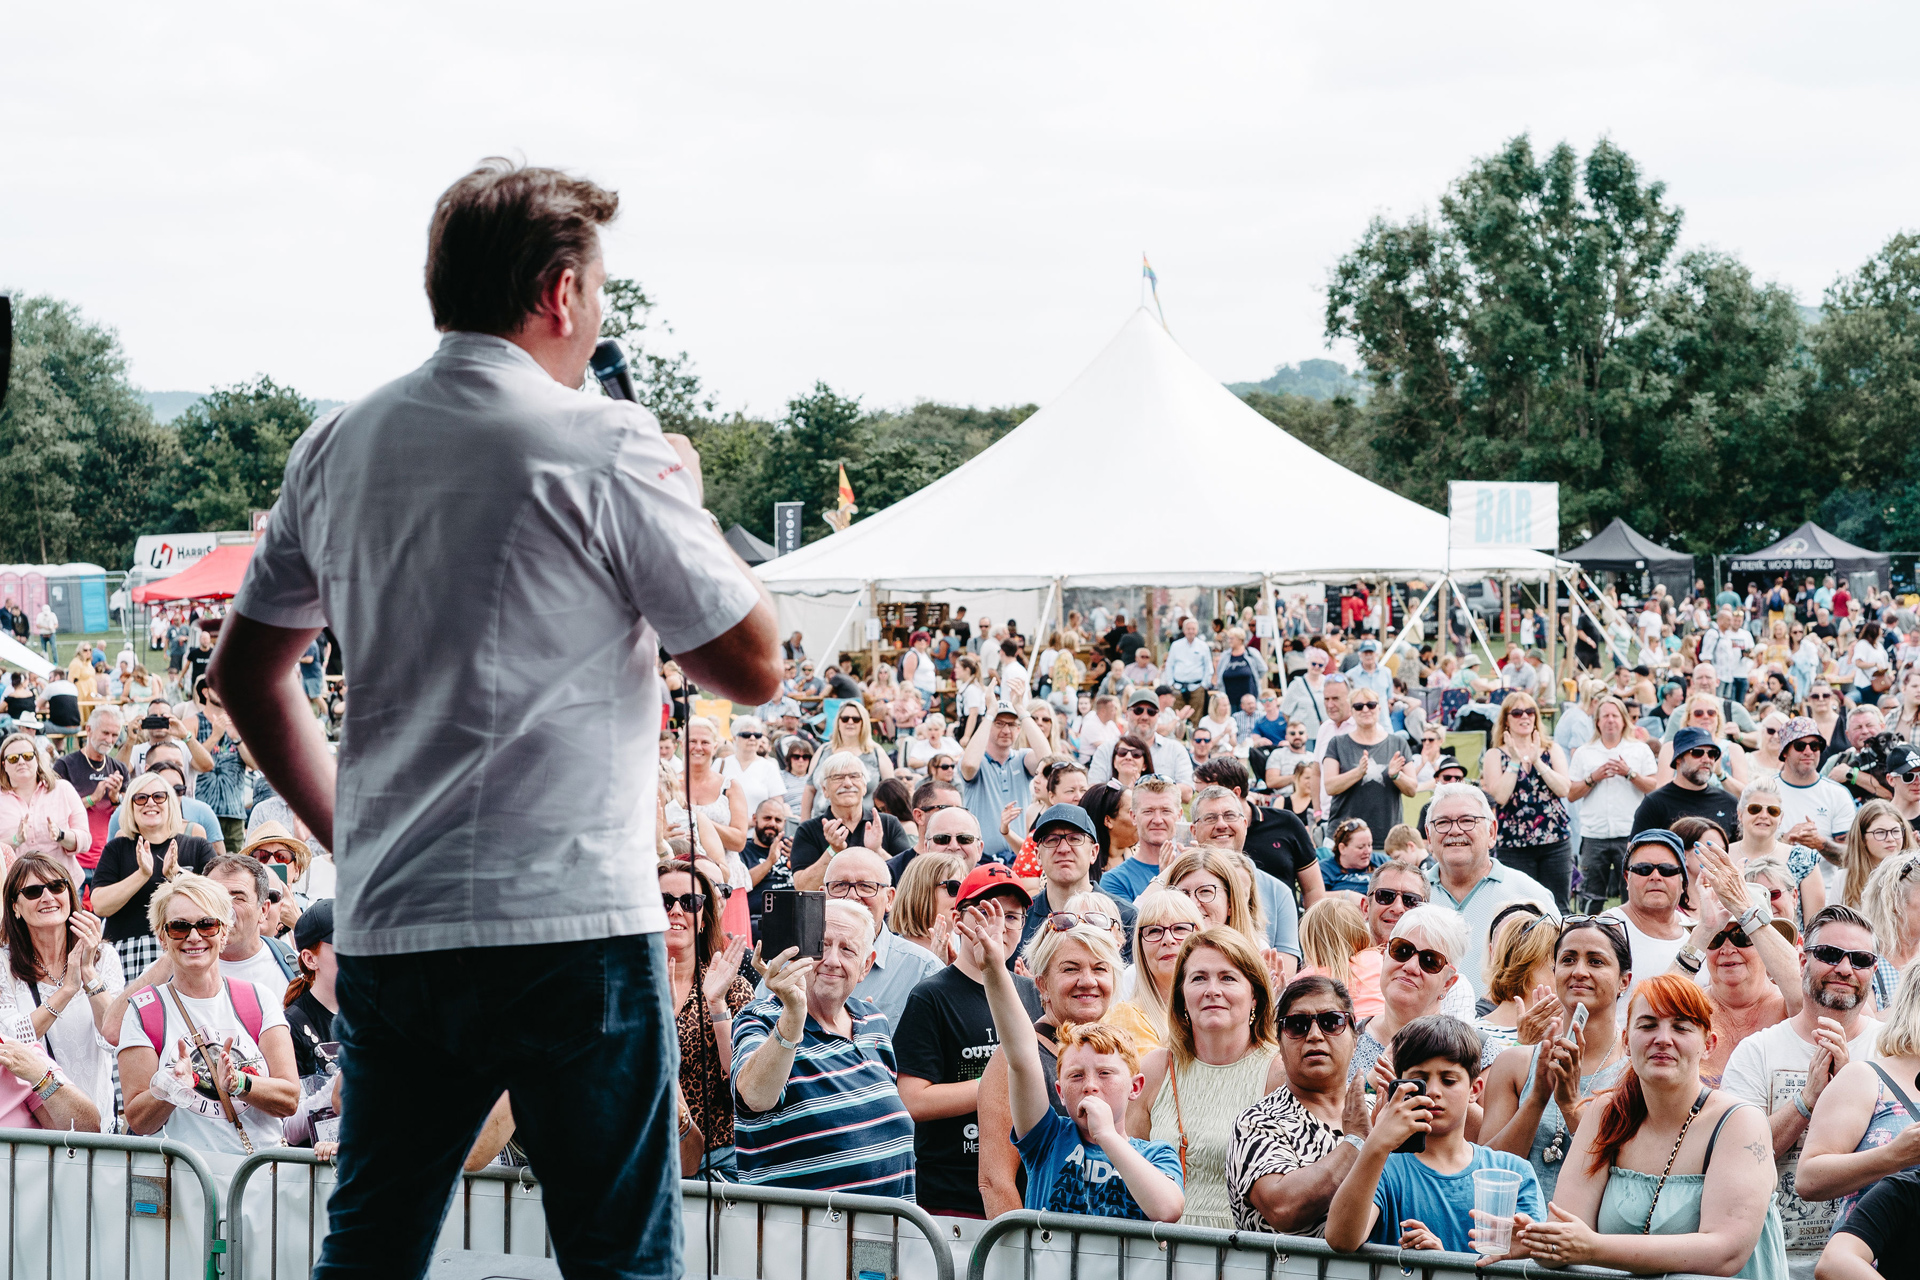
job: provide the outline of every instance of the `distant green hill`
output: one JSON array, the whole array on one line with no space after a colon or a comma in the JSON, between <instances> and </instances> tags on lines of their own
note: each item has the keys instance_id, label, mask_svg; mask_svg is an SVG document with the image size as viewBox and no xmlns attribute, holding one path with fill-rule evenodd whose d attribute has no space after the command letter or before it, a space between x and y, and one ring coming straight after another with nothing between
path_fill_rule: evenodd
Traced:
<instances>
[{"instance_id":1,"label":"distant green hill","mask_svg":"<svg viewBox=\"0 0 1920 1280\"><path fill-rule=\"evenodd\" d=\"M190 406L202 398L205 393L189 391L142 391L138 393L152 411L156 420L162 423L171 422ZM315 400L316 416L323 415L346 402L331 400Z\"/></svg>"},{"instance_id":2,"label":"distant green hill","mask_svg":"<svg viewBox=\"0 0 1920 1280\"><path fill-rule=\"evenodd\" d=\"M1344 397L1358 401L1365 401L1368 389L1364 379L1349 373L1344 365L1325 359L1309 359L1294 365L1278 365L1271 377L1257 382L1227 383L1229 389L1243 398L1251 393L1290 394L1323 401Z\"/></svg>"}]
</instances>

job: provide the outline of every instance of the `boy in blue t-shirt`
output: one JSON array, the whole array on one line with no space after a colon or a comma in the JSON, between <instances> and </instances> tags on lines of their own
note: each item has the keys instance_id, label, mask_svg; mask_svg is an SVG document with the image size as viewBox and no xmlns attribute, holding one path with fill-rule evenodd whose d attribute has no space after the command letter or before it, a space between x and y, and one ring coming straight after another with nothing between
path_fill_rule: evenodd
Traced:
<instances>
[{"instance_id":1,"label":"boy in blue t-shirt","mask_svg":"<svg viewBox=\"0 0 1920 1280\"><path fill-rule=\"evenodd\" d=\"M955 916L954 928L980 968L1000 1043L1007 1059L1014 1142L1027 1172L1025 1208L1065 1213L1176 1223L1185 1209L1179 1154L1170 1144L1127 1137L1119 1128L1128 1104L1144 1087L1137 1048L1127 1030L1104 1024L1060 1027L1056 1086L1066 1112L1056 1111L1048 1098L1036 1033L1007 967L998 902L990 900Z\"/></svg>"},{"instance_id":2,"label":"boy in blue t-shirt","mask_svg":"<svg viewBox=\"0 0 1920 1280\"><path fill-rule=\"evenodd\" d=\"M1372 1127L1329 1207L1325 1238L1336 1250L1353 1251L1363 1243L1397 1244L1402 1248L1473 1253L1474 1170L1498 1167L1522 1174L1516 1211L1537 1222L1543 1215L1537 1180L1527 1159L1467 1142L1464 1125L1480 1071L1480 1035L1468 1024L1444 1014L1412 1020L1395 1035L1390 1051L1400 1079L1421 1082L1423 1094L1404 1084L1376 1104ZM1424 1153L1398 1153L1396 1149L1419 1131L1427 1134Z\"/></svg>"}]
</instances>

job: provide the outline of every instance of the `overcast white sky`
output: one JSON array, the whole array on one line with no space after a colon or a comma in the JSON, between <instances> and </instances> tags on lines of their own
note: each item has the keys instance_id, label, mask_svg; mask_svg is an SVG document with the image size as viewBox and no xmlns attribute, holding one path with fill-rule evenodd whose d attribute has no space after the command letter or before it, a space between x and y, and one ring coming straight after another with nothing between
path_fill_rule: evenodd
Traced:
<instances>
[{"instance_id":1,"label":"overcast white sky","mask_svg":"<svg viewBox=\"0 0 1920 1280\"><path fill-rule=\"evenodd\" d=\"M723 405L771 415L818 379L873 404L1046 402L1101 348L1138 300L1140 250L1151 254L1174 336L1222 380L1263 377L1275 363L1320 356L1326 272L1377 213L1400 218L1427 206L1468 163L1526 130L1540 147L1612 136L1686 209L1685 243L1727 249L1809 301L1898 230L1920 225L1920 80L1912 71L1917 20L1912 5L1072 4L418 3L180 4L12 5L0 57L0 286L59 295L119 330L140 386L197 390L266 372L314 397L352 398L415 365L436 342L419 283L426 221L435 194L479 157L504 152L574 169L620 190L625 212L607 241L610 271L642 279Z\"/></svg>"}]
</instances>

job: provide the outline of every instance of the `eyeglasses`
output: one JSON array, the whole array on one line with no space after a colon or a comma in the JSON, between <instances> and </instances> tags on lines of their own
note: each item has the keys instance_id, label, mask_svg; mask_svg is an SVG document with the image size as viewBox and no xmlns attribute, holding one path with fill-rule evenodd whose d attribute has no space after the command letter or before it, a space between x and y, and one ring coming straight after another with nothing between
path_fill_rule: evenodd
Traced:
<instances>
[{"instance_id":1,"label":"eyeglasses","mask_svg":"<svg viewBox=\"0 0 1920 1280\"><path fill-rule=\"evenodd\" d=\"M195 921L177 920L170 920L165 924L164 929L169 938L176 940L184 940L192 933L197 933L202 939L210 939L226 927L216 919L204 917Z\"/></svg>"},{"instance_id":2,"label":"eyeglasses","mask_svg":"<svg viewBox=\"0 0 1920 1280\"><path fill-rule=\"evenodd\" d=\"M1825 944L1818 944L1805 949L1806 954L1826 965L1837 967L1844 959L1856 971L1869 971L1877 965L1877 956L1873 951L1849 950Z\"/></svg>"},{"instance_id":3,"label":"eyeglasses","mask_svg":"<svg viewBox=\"0 0 1920 1280\"><path fill-rule=\"evenodd\" d=\"M1423 905L1426 900L1423 895L1404 891L1397 892L1389 889L1380 888L1372 891L1370 895L1373 900L1383 907L1391 907L1397 899L1407 910Z\"/></svg>"},{"instance_id":4,"label":"eyeglasses","mask_svg":"<svg viewBox=\"0 0 1920 1280\"><path fill-rule=\"evenodd\" d=\"M1204 905L1210 905L1217 901L1221 892L1218 885L1202 885L1191 889L1182 889L1178 890L1195 902Z\"/></svg>"},{"instance_id":5,"label":"eyeglasses","mask_svg":"<svg viewBox=\"0 0 1920 1280\"><path fill-rule=\"evenodd\" d=\"M64 893L68 887L64 884L56 884L36 883L23 886L18 892L16 896L31 901L36 901L44 894L49 892Z\"/></svg>"},{"instance_id":6,"label":"eyeglasses","mask_svg":"<svg viewBox=\"0 0 1920 1280\"><path fill-rule=\"evenodd\" d=\"M1350 702L1350 708L1355 711L1371 709L1376 709L1379 705L1378 699L1375 700Z\"/></svg>"},{"instance_id":7,"label":"eyeglasses","mask_svg":"<svg viewBox=\"0 0 1920 1280\"><path fill-rule=\"evenodd\" d=\"M164 806L168 796L167 791L150 791L135 794L130 797L131 803L143 807Z\"/></svg>"},{"instance_id":8,"label":"eyeglasses","mask_svg":"<svg viewBox=\"0 0 1920 1280\"><path fill-rule=\"evenodd\" d=\"M1869 838L1877 841L1888 842L1900 840L1904 833L1904 829L1900 827L1876 827L1865 830L1864 834Z\"/></svg>"},{"instance_id":9,"label":"eyeglasses","mask_svg":"<svg viewBox=\"0 0 1920 1280\"><path fill-rule=\"evenodd\" d=\"M1677 864L1640 862L1631 864L1627 868L1629 873L1643 878L1652 876L1657 874L1665 878L1679 878L1683 873L1683 867Z\"/></svg>"},{"instance_id":10,"label":"eyeglasses","mask_svg":"<svg viewBox=\"0 0 1920 1280\"><path fill-rule=\"evenodd\" d=\"M10 753L1 758L5 764L27 763L37 759L36 755L32 753L21 754L17 753Z\"/></svg>"},{"instance_id":11,"label":"eyeglasses","mask_svg":"<svg viewBox=\"0 0 1920 1280\"><path fill-rule=\"evenodd\" d=\"M1429 817L1429 827L1444 834L1472 832L1484 819L1476 814L1462 817Z\"/></svg>"},{"instance_id":12,"label":"eyeglasses","mask_svg":"<svg viewBox=\"0 0 1920 1280\"><path fill-rule=\"evenodd\" d=\"M1189 922L1176 922L1163 925L1150 925L1142 926L1139 931L1140 940L1146 944L1157 944L1166 939L1177 941L1183 940L1197 931L1198 926Z\"/></svg>"},{"instance_id":13,"label":"eyeglasses","mask_svg":"<svg viewBox=\"0 0 1920 1280\"><path fill-rule=\"evenodd\" d=\"M1287 1014L1280 1021L1281 1029L1290 1039L1305 1040L1316 1024L1327 1037L1338 1034L1354 1025L1354 1015L1338 1010L1328 1010L1315 1013Z\"/></svg>"},{"instance_id":14,"label":"eyeglasses","mask_svg":"<svg viewBox=\"0 0 1920 1280\"><path fill-rule=\"evenodd\" d=\"M945 847L952 845L967 847L979 842L981 837L970 833L940 833L927 836L928 843L937 847Z\"/></svg>"},{"instance_id":15,"label":"eyeglasses","mask_svg":"<svg viewBox=\"0 0 1920 1280\"><path fill-rule=\"evenodd\" d=\"M1716 950L1726 942L1730 940L1736 948L1749 949L1754 944L1741 926L1729 925L1713 935L1708 944L1708 951Z\"/></svg>"},{"instance_id":16,"label":"eyeglasses","mask_svg":"<svg viewBox=\"0 0 1920 1280\"><path fill-rule=\"evenodd\" d=\"M1101 912L1087 912L1079 913L1059 911L1048 915L1048 925L1055 932L1066 932L1081 924L1086 924L1099 929L1110 930L1119 922Z\"/></svg>"},{"instance_id":17,"label":"eyeglasses","mask_svg":"<svg viewBox=\"0 0 1920 1280\"><path fill-rule=\"evenodd\" d=\"M1087 838L1082 832L1070 831L1057 832L1035 839L1036 848L1050 851L1074 847L1078 842Z\"/></svg>"},{"instance_id":18,"label":"eyeglasses","mask_svg":"<svg viewBox=\"0 0 1920 1280\"><path fill-rule=\"evenodd\" d=\"M864 787L868 776L862 772L857 774L853 773L843 773L834 775L824 780L830 786L851 782Z\"/></svg>"},{"instance_id":19,"label":"eyeglasses","mask_svg":"<svg viewBox=\"0 0 1920 1280\"><path fill-rule=\"evenodd\" d=\"M689 915L695 914L705 906L707 900L705 894L695 893L686 893L675 895L662 892L663 908L669 912L677 907Z\"/></svg>"},{"instance_id":20,"label":"eyeglasses","mask_svg":"<svg viewBox=\"0 0 1920 1280\"><path fill-rule=\"evenodd\" d=\"M1451 963L1443 954L1433 950L1420 948L1406 938L1395 938L1389 942L1387 949L1388 956L1395 964L1404 964L1417 956L1420 968L1429 975L1437 975Z\"/></svg>"},{"instance_id":21,"label":"eyeglasses","mask_svg":"<svg viewBox=\"0 0 1920 1280\"><path fill-rule=\"evenodd\" d=\"M871 900L886 886L874 881L861 880L851 881L828 882L824 887L829 898L842 899L856 896L865 902Z\"/></svg>"},{"instance_id":22,"label":"eyeglasses","mask_svg":"<svg viewBox=\"0 0 1920 1280\"><path fill-rule=\"evenodd\" d=\"M1746 806L1746 811L1749 816L1757 816L1763 813L1778 819L1783 814L1782 806L1750 803Z\"/></svg>"}]
</instances>

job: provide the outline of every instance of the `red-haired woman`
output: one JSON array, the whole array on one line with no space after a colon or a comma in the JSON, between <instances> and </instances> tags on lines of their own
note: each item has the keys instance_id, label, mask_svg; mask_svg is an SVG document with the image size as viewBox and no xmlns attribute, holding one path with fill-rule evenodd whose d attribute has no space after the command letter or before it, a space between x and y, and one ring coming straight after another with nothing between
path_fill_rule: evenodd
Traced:
<instances>
[{"instance_id":1,"label":"red-haired woman","mask_svg":"<svg viewBox=\"0 0 1920 1280\"><path fill-rule=\"evenodd\" d=\"M1700 1084L1699 1070L1714 1040L1711 1007L1695 982L1667 973L1642 980L1632 999L1624 1035L1629 1063L1619 1085L1600 1103L1587 1107L1565 1161L1547 1221L1515 1218L1514 1253L1551 1266L1582 1264L1616 1268L1638 1274L1677 1272L1785 1280L1787 1268L1781 1224L1772 1202L1775 1173L1768 1117L1755 1106Z\"/></svg>"}]
</instances>

